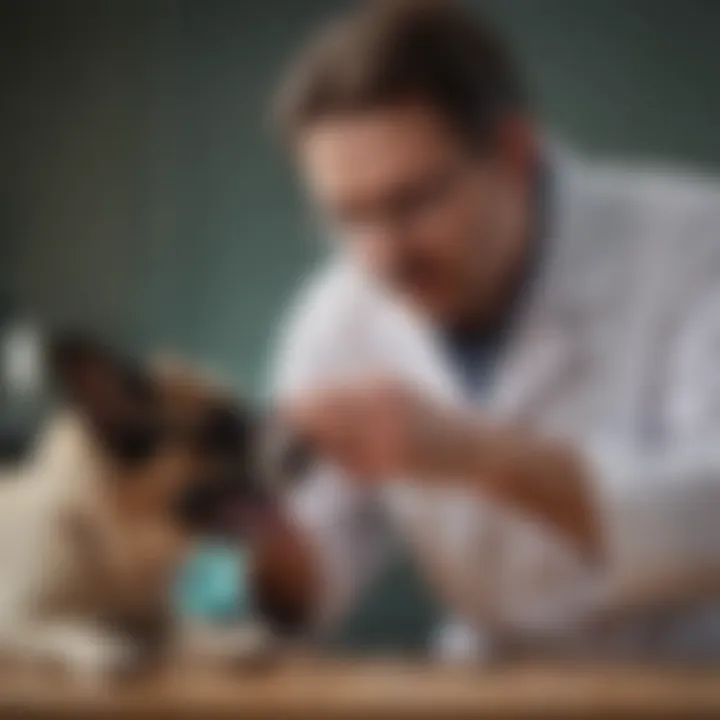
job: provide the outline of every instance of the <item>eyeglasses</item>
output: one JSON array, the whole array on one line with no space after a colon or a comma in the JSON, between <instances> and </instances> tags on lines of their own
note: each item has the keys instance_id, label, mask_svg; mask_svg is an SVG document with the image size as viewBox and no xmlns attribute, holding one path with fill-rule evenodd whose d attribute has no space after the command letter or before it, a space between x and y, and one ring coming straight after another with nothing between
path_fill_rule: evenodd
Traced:
<instances>
[{"instance_id":1,"label":"eyeglasses","mask_svg":"<svg viewBox=\"0 0 720 720\"><path fill-rule=\"evenodd\" d=\"M420 225L444 205L467 177L470 166L470 162L459 162L421 178L410 180L374 203L341 210L331 223L332 229L341 235L347 237L361 237L380 228L387 230L399 231Z\"/></svg>"}]
</instances>

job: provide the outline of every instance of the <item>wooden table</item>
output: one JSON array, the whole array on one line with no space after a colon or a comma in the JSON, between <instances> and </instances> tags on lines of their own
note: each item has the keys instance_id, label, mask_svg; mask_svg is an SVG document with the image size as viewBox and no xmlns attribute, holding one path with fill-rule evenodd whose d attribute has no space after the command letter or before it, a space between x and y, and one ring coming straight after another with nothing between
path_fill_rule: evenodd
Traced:
<instances>
[{"instance_id":1,"label":"wooden table","mask_svg":"<svg viewBox=\"0 0 720 720\"><path fill-rule=\"evenodd\" d=\"M254 719L399 718L427 718L447 720L454 718L583 717L608 717L627 716L649 718L720 717L720 671L623 668L606 669L547 667L522 667L487 670L475 670L394 663L325 661L300 662L294 661L265 671L205 674L176 670L150 678L137 679L114 689L79 687L57 677L42 678L5 674L0 678L0 717L47 718L203 718L207 720L229 717Z\"/></svg>"}]
</instances>

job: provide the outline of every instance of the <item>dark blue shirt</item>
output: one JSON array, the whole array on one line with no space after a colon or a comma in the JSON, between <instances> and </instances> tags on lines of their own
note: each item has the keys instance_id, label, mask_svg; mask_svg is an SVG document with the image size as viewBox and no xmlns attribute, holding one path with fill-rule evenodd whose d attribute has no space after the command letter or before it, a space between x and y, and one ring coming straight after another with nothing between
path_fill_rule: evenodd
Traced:
<instances>
[{"instance_id":1,"label":"dark blue shirt","mask_svg":"<svg viewBox=\"0 0 720 720\"><path fill-rule=\"evenodd\" d=\"M494 380L497 363L505 348L508 337L530 293L530 287L537 273L542 248L547 230L547 201L551 177L546 167L542 164L536 173L534 229L531 235L523 273L511 299L501 316L489 326L458 330L445 330L441 335L446 352L467 396L473 399L481 398L489 394Z\"/></svg>"}]
</instances>

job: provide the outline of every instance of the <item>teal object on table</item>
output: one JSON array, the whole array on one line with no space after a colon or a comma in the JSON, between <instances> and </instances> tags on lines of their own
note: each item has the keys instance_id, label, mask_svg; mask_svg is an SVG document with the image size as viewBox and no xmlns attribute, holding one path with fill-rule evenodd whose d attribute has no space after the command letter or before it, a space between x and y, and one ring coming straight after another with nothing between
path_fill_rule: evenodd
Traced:
<instances>
[{"instance_id":1,"label":"teal object on table","mask_svg":"<svg viewBox=\"0 0 720 720\"><path fill-rule=\"evenodd\" d=\"M182 616L197 620L215 623L233 622L249 614L249 606L247 580L247 556L242 548L221 543L206 541L198 544L179 571L176 583L175 594L176 608Z\"/></svg>"}]
</instances>

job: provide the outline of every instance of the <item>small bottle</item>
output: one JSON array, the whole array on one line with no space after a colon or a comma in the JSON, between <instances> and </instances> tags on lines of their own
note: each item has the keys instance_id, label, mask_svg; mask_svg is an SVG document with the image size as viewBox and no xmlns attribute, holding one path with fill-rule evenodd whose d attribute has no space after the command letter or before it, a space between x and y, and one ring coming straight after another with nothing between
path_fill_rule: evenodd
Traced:
<instances>
[{"instance_id":1,"label":"small bottle","mask_svg":"<svg viewBox=\"0 0 720 720\"><path fill-rule=\"evenodd\" d=\"M175 587L175 600L180 614L193 620L207 622L214 624L233 624L245 618L249 611L246 578L246 556L242 547L223 542L207 539L198 543L180 570Z\"/></svg>"}]
</instances>

